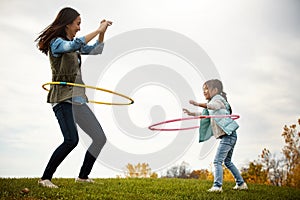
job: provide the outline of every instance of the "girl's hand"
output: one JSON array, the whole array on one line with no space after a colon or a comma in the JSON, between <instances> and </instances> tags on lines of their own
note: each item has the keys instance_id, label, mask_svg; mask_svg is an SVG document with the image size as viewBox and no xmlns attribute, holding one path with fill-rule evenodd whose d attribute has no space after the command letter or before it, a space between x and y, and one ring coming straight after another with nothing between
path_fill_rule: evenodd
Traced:
<instances>
[{"instance_id":1,"label":"girl's hand","mask_svg":"<svg viewBox=\"0 0 300 200\"><path fill-rule=\"evenodd\" d=\"M195 106L199 106L199 103L195 102L197 101L191 100L190 99L189 103Z\"/></svg>"},{"instance_id":2,"label":"girl's hand","mask_svg":"<svg viewBox=\"0 0 300 200\"><path fill-rule=\"evenodd\" d=\"M183 112L190 116L195 116L195 113L193 113L188 110L184 108L183 107Z\"/></svg>"}]
</instances>

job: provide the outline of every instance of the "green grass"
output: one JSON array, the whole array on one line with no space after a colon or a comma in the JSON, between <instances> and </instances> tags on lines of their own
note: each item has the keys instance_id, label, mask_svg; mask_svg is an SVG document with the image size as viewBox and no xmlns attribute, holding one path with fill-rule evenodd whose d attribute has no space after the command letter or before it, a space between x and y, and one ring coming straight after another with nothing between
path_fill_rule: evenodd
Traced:
<instances>
[{"instance_id":1,"label":"green grass","mask_svg":"<svg viewBox=\"0 0 300 200\"><path fill-rule=\"evenodd\" d=\"M231 182L225 182L223 185L223 193L208 193L207 190L211 187L212 183L211 181L205 181L190 179L95 179L96 183L92 184L80 183L75 183L73 179L60 178L51 180L60 187L57 189L44 188L37 185L37 178L22 178L18 179L14 178L0 178L0 199L10 200L11 199L25 199L29 200L44 199L51 199L55 200L62 199L69 199L73 200L78 199L86 200L91 199L114 199L118 200L122 199L145 200L162 199L166 200L171 199L178 199L182 200L186 199L239 199L243 200L250 199L256 200L261 199L279 200L292 199L300 199L300 189L252 184L248 184L249 190L247 191L235 191L231 189L235 184ZM30 192L26 195L20 191L24 188L29 188Z\"/></svg>"}]
</instances>

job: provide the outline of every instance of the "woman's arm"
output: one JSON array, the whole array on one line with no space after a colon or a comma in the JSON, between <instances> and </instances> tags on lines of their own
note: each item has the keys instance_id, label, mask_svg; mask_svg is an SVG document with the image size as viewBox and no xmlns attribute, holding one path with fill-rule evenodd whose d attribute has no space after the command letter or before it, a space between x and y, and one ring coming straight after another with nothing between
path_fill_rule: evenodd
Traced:
<instances>
[{"instance_id":1,"label":"woman's arm","mask_svg":"<svg viewBox=\"0 0 300 200\"><path fill-rule=\"evenodd\" d=\"M107 27L112 25L112 22L110 21L102 20L101 22L102 28L101 26L101 30L99 34L98 40L100 43L104 41L104 36L107 29Z\"/></svg>"},{"instance_id":2,"label":"woman's arm","mask_svg":"<svg viewBox=\"0 0 300 200\"><path fill-rule=\"evenodd\" d=\"M84 56L86 54L90 55L94 55L101 54L103 50L104 46L103 42L105 33L107 29L107 27L111 25L113 23L110 21L102 20L100 25L98 29L99 35L99 37L97 41L92 45L86 45L81 48L80 51ZM86 44L87 43L92 39L95 37L95 33L91 33L86 36L85 35L86 40Z\"/></svg>"},{"instance_id":3,"label":"woman's arm","mask_svg":"<svg viewBox=\"0 0 300 200\"><path fill-rule=\"evenodd\" d=\"M86 44L89 42L95 37L99 34L99 36L98 40L100 43L103 42L105 31L106 33L107 27L112 25L112 22L110 21L102 20L100 24L100 25L97 30L90 33L85 36L85 40Z\"/></svg>"},{"instance_id":4,"label":"woman's arm","mask_svg":"<svg viewBox=\"0 0 300 200\"><path fill-rule=\"evenodd\" d=\"M101 24L97 30L90 33L85 36L77 38L71 41L65 40L61 38L56 38L56 39L52 41L50 45L52 54L57 57L61 55L60 54L79 50L84 54L98 54L102 53L103 47L104 46L102 42L103 42L104 35L106 31L108 26L109 26L113 23L112 22L104 20L102 20ZM98 35L99 33L99 39L92 45L87 45L88 42Z\"/></svg>"}]
</instances>

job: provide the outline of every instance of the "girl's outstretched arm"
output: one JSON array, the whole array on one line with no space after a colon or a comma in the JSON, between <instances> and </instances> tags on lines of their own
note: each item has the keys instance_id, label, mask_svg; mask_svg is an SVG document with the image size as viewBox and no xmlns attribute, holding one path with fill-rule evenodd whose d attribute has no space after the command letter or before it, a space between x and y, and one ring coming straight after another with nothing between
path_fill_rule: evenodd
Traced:
<instances>
[{"instance_id":1,"label":"girl's outstretched arm","mask_svg":"<svg viewBox=\"0 0 300 200\"><path fill-rule=\"evenodd\" d=\"M193 100L190 100L189 103L195 106L202 107L203 108L207 108L207 103L199 103Z\"/></svg>"},{"instance_id":2,"label":"girl's outstretched arm","mask_svg":"<svg viewBox=\"0 0 300 200\"><path fill-rule=\"evenodd\" d=\"M183 108L183 112L190 116L197 116L198 113L194 112L191 112L187 109Z\"/></svg>"}]
</instances>

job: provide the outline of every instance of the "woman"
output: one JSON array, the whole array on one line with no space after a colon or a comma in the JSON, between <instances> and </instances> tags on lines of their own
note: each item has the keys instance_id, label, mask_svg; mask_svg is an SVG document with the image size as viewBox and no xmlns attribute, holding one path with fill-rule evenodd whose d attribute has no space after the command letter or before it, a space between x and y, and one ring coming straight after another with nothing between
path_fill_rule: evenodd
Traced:
<instances>
[{"instance_id":1,"label":"woman","mask_svg":"<svg viewBox=\"0 0 300 200\"><path fill-rule=\"evenodd\" d=\"M84 89L67 86L56 85L52 85L47 98L47 102L52 104L53 110L56 116L62 132L64 139L63 143L54 151L38 184L44 187L55 188L59 187L51 182L52 177L57 168L70 152L77 146L79 139L76 124L91 137L92 142L85 155L83 164L76 182L83 182L92 183L94 181L88 177L97 158L106 141L105 135L100 124L93 113L86 104L87 100ZM81 54L101 54L104 46L103 41L106 30L113 23L110 21L102 20L99 27L94 31L82 37L75 38L76 34L80 29L81 20L80 15L76 10L66 7L61 10L54 21L46 28L41 33L36 40L39 50L49 56L52 73L52 81L62 81L83 84L81 73ZM98 35L98 40L91 46L86 44Z\"/></svg>"}]
</instances>

